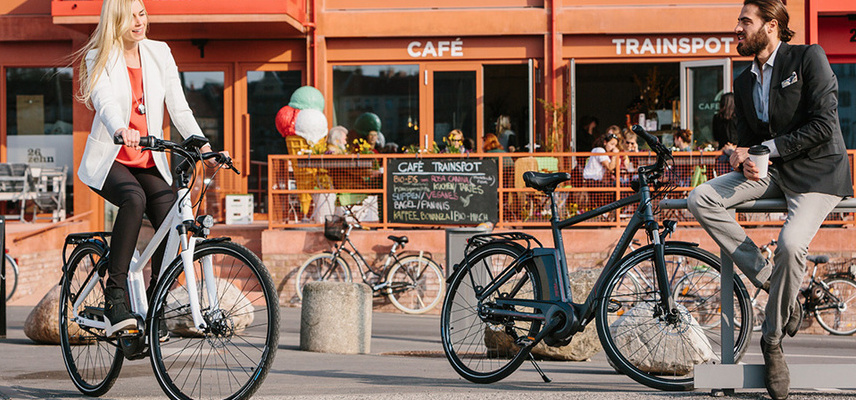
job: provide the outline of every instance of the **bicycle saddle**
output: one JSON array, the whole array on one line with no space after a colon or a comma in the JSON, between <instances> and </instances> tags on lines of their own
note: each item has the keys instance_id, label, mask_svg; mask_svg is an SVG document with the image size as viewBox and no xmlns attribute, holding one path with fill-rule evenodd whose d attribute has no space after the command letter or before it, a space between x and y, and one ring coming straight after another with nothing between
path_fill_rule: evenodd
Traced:
<instances>
[{"instance_id":1,"label":"bicycle saddle","mask_svg":"<svg viewBox=\"0 0 856 400\"><path fill-rule=\"evenodd\" d=\"M409 241L407 236L395 236L391 235L387 238L397 243L401 244L405 244Z\"/></svg>"},{"instance_id":2,"label":"bicycle saddle","mask_svg":"<svg viewBox=\"0 0 856 400\"><path fill-rule=\"evenodd\" d=\"M821 264L826 263L829 261L829 257L826 255L817 255L813 256L807 256L806 259L811 262L815 264Z\"/></svg>"},{"instance_id":3,"label":"bicycle saddle","mask_svg":"<svg viewBox=\"0 0 856 400\"><path fill-rule=\"evenodd\" d=\"M571 175L566 172L550 173L543 173L528 171L523 174L523 178L526 186L544 192L553 192L560 183L568 181L571 179Z\"/></svg>"}]
</instances>

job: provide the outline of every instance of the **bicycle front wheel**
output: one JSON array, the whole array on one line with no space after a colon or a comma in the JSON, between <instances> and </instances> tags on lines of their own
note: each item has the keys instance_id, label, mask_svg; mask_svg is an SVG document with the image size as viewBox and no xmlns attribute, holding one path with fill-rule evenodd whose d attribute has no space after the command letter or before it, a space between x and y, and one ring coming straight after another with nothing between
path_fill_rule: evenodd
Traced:
<instances>
[{"instance_id":1,"label":"bicycle front wheel","mask_svg":"<svg viewBox=\"0 0 856 400\"><path fill-rule=\"evenodd\" d=\"M393 305L406 313L415 314L424 313L434 308L441 300L444 290L445 282L441 268L430 258L415 256L409 256L402 259L390 269L387 280L389 284L388 291L388 296Z\"/></svg>"},{"instance_id":2,"label":"bicycle front wheel","mask_svg":"<svg viewBox=\"0 0 856 400\"><path fill-rule=\"evenodd\" d=\"M9 301L15 293L17 287L19 271L16 261L8 254L5 254L5 259L6 263L5 270L5 279L6 297L6 301Z\"/></svg>"},{"instance_id":3,"label":"bicycle front wheel","mask_svg":"<svg viewBox=\"0 0 856 400\"><path fill-rule=\"evenodd\" d=\"M194 273L197 284L197 297L206 327L202 330L194 325L189 302L190 294L186 285L187 279L181 259L176 259L158 283L148 323L151 346L151 361L157 380L167 395L173 399L207 398L228 399L247 399L257 390L267 375L277 350L279 330L279 311L276 292L269 273L257 256L243 246L230 242L210 242L199 244L194 253ZM213 283L204 279L203 263L211 262L215 278Z\"/></svg>"},{"instance_id":4,"label":"bicycle front wheel","mask_svg":"<svg viewBox=\"0 0 856 400\"><path fill-rule=\"evenodd\" d=\"M522 247L507 243L486 245L474 251L465 264L459 266L451 278L441 314L441 337L445 353L455 371L467 380L477 383L493 383L506 377L518 368L528 355L528 351L519 345L519 339L535 336L541 328L541 322L520 321L512 317L487 316L481 312L481 306L489 306L497 299L537 299L540 293L536 271L527 264L522 265L515 263L524 252ZM493 293L481 293L494 283L501 283Z\"/></svg>"},{"instance_id":5,"label":"bicycle front wheel","mask_svg":"<svg viewBox=\"0 0 856 400\"><path fill-rule=\"evenodd\" d=\"M719 326L705 329L704 324L721 318L721 287L719 279L709 279L712 274L688 274L680 287L687 289L685 293L678 291L672 293L679 312L674 317L660 308L660 298L654 264L654 248L644 248L628 255L606 278L598 294L597 317L597 329L605 352L619 370L644 385L662 390L691 390L693 386L693 371L696 364L720 363L722 338ZM745 287L736 275L734 281L734 345L735 361L739 361L747 347L751 331L752 308ZM666 244L665 257L667 265L684 265L688 271L720 271L720 260L708 252L696 247Z\"/></svg>"},{"instance_id":6,"label":"bicycle front wheel","mask_svg":"<svg viewBox=\"0 0 856 400\"><path fill-rule=\"evenodd\" d=\"M302 301L302 290L306 283L316 281L351 282L351 278L350 269L347 263L340 257L335 257L329 253L322 253L311 257L301 265L296 274L295 287L298 296Z\"/></svg>"},{"instance_id":7,"label":"bicycle front wheel","mask_svg":"<svg viewBox=\"0 0 856 400\"><path fill-rule=\"evenodd\" d=\"M817 305L814 313L820 325L826 330L834 335L851 335L856 333L856 283L852 280L844 278L834 278L824 282L828 287L828 292L819 305Z\"/></svg>"},{"instance_id":8,"label":"bicycle front wheel","mask_svg":"<svg viewBox=\"0 0 856 400\"><path fill-rule=\"evenodd\" d=\"M62 282L59 306L60 343L66 368L75 386L84 394L90 396L100 396L108 392L115 382L120 372L124 360L121 349L104 336L105 330L79 326L73 319L72 310L73 302L79 301L82 295L83 299L77 310L80 316L93 320L103 320L103 312L105 304L104 288L105 278L97 276L96 269L105 252L101 247L91 243L81 243L71 255ZM88 286L92 286L90 291L85 290Z\"/></svg>"}]
</instances>

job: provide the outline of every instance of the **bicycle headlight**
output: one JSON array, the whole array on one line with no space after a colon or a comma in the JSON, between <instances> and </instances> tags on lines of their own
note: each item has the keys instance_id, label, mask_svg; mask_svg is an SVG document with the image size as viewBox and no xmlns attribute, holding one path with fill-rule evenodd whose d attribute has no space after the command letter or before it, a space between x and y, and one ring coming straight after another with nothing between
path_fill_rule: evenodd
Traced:
<instances>
[{"instance_id":1,"label":"bicycle headlight","mask_svg":"<svg viewBox=\"0 0 856 400\"><path fill-rule=\"evenodd\" d=\"M197 217L197 223L206 229L210 229L214 224L214 218L210 215L203 215Z\"/></svg>"}]
</instances>

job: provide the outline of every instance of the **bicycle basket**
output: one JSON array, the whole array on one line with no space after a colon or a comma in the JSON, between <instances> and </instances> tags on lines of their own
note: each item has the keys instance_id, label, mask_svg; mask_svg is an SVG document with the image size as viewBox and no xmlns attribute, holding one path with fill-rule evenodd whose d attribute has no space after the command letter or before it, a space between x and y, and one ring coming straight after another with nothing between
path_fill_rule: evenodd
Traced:
<instances>
[{"instance_id":1,"label":"bicycle basket","mask_svg":"<svg viewBox=\"0 0 856 400\"><path fill-rule=\"evenodd\" d=\"M328 239L332 241L342 241L346 227L346 221L343 216L333 215L327 215L325 219L324 236Z\"/></svg>"}]
</instances>

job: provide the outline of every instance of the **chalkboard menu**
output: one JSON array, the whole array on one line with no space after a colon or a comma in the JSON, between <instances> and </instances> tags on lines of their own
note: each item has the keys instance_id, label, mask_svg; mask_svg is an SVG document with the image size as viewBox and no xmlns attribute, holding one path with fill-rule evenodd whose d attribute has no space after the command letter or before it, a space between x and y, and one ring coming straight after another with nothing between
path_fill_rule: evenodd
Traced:
<instances>
[{"instance_id":1,"label":"chalkboard menu","mask_svg":"<svg viewBox=\"0 0 856 400\"><path fill-rule=\"evenodd\" d=\"M395 223L449 225L475 225L489 221L494 222L498 220L497 201L497 189L498 171L496 159L440 159L428 158L426 159L391 159L388 164L388 221Z\"/></svg>"}]
</instances>

